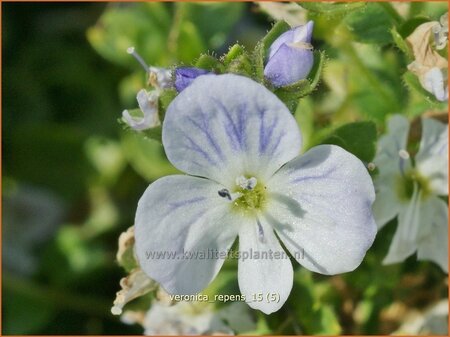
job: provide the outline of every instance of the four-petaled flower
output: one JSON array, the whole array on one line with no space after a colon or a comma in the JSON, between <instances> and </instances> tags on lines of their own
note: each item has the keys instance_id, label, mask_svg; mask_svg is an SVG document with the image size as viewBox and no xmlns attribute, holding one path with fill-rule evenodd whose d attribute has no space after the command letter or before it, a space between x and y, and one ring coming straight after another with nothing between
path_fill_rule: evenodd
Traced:
<instances>
[{"instance_id":1,"label":"four-petaled flower","mask_svg":"<svg viewBox=\"0 0 450 337\"><path fill-rule=\"evenodd\" d=\"M202 290L214 279L224 262L221 258L196 258L195 253L210 251L227 252L238 235L240 252L260 252L261 259L238 259L238 276L239 286L249 305L268 314L278 310L287 299L293 285L293 266L288 258L277 259L277 255L287 257L278 238L301 265L315 272L330 275L354 270L362 261L376 234L376 227L372 214L372 206L375 196L372 180L361 161L341 148L333 145L320 145L299 156L301 136L295 120L285 105L266 88L248 78L230 74L201 76L175 98L166 112L162 133L163 144L168 158L175 167L189 174L167 176L152 183L139 201L136 216L136 251L142 269L170 294L194 294ZM267 301L268 294L275 294L276 301ZM263 298L260 302L253 294L262 293Z\"/></svg>"},{"instance_id":2,"label":"four-petaled flower","mask_svg":"<svg viewBox=\"0 0 450 337\"><path fill-rule=\"evenodd\" d=\"M409 123L406 117L395 115L389 121L387 134L380 139L378 152L374 161L379 169L379 174L374 181L377 192L377 197L373 208L376 221L380 229L398 214L398 226L388 253L383 263L388 264L401 262L417 251L418 260L431 260L438 264L444 271L448 272L448 207L446 202L438 197L448 195L448 126L436 120L428 118L422 118L422 135L419 151L415 156L414 165L406 149L409 131Z\"/></svg>"}]
</instances>

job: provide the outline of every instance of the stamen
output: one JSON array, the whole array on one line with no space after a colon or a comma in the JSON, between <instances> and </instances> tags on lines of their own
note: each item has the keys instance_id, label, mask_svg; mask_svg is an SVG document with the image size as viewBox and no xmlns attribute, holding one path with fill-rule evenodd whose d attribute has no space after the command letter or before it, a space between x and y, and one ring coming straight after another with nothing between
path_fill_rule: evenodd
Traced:
<instances>
[{"instance_id":1,"label":"stamen","mask_svg":"<svg viewBox=\"0 0 450 337\"><path fill-rule=\"evenodd\" d=\"M399 166L402 176L405 177L405 163L410 157L409 153L404 149L400 149L402 150L399 150L398 154L400 158Z\"/></svg>"},{"instance_id":2,"label":"stamen","mask_svg":"<svg viewBox=\"0 0 450 337\"><path fill-rule=\"evenodd\" d=\"M236 185L242 188L243 189L249 190L253 190L256 187L257 183L257 179L253 177L252 177L248 179L243 176L240 176L236 178Z\"/></svg>"},{"instance_id":3,"label":"stamen","mask_svg":"<svg viewBox=\"0 0 450 337\"><path fill-rule=\"evenodd\" d=\"M257 221L258 231L258 238L261 243L265 243L266 242L264 234L264 231L262 226L258 218L255 220Z\"/></svg>"},{"instance_id":4,"label":"stamen","mask_svg":"<svg viewBox=\"0 0 450 337\"><path fill-rule=\"evenodd\" d=\"M149 72L149 67L141 56L136 52L134 47L130 47L127 49L127 53L133 56L140 64L144 69L147 72Z\"/></svg>"},{"instance_id":5,"label":"stamen","mask_svg":"<svg viewBox=\"0 0 450 337\"><path fill-rule=\"evenodd\" d=\"M408 152L406 150L402 149L400 150L399 150L398 154L402 159L406 160L410 158L410 156Z\"/></svg>"},{"instance_id":6,"label":"stamen","mask_svg":"<svg viewBox=\"0 0 450 337\"><path fill-rule=\"evenodd\" d=\"M227 189L224 188L224 189L218 191L219 196L221 196L221 197L229 199L231 201L232 199L230 193Z\"/></svg>"}]
</instances>

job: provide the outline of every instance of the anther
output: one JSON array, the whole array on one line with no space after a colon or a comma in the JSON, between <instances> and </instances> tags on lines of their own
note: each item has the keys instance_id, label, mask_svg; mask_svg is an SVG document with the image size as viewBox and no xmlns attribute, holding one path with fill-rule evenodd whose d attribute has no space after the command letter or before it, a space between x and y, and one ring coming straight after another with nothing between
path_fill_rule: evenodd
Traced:
<instances>
[{"instance_id":1,"label":"anther","mask_svg":"<svg viewBox=\"0 0 450 337\"><path fill-rule=\"evenodd\" d=\"M402 149L400 150L399 150L398 154L402 159L406 160L410 158L410 156L408 152L406 150Z\"/></svg>"},{"instance_id":2,"label":"anther","mask_svg":"<svg viewBox=\"0 0 450 337\"><path fill-rule=\"evenodd\" d=\"M219 196L224 197L222 198L226 198L231 201L232 199L230 193L227 189L224 188L224 189L218 191Z\"/></svg>"}]
</instances>

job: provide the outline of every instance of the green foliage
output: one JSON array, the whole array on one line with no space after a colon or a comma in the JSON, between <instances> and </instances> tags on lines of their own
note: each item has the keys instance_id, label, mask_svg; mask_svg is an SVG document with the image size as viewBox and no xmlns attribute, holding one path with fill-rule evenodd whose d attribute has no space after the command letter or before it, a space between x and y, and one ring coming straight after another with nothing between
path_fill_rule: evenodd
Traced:
<instances>
[{"instance_id":1,"label":"green foliage","mask_svg":"<svg viewBox=\"0 0 450 337\"><path fill-rule=\"evenodd\" d=\"M170 164L166 158L161 144L140 134L136 134L126 130L122 135L122 145L124 154L132 167L142 176L149 181L155 180L165 175L177 173L178 171Z\"/></svg>"},{"instance_id":2,"label":"green foliage","mask_svg":"<svg viewBox=\"0 0 450 337\"><path fill-rule=\"evenodd\" d=\"M348 14L358 11L366 6L366 3L362 2L337 2L333 3L321 2L308 2L304 1L299 3L299 5L309 11L314 15L321 16L325 17L327 20L345 17Z\"/></svg>"},{"instance_id":3,"label":"green foliage","mask_svg":"<svg viewBox=\"0 0 450 337\"><path fill-rule=\"evenodd\" d=\"M354 122L342 126L338 128L328 137L321 143L326 144L333 144L341 147L353 154L366 163L370 162L374 158L376 151L376 147L377 133L375 124L372 122Z\"/></svg>"},{"instance_id":4,"label":"green foliage","mask_svg":"<svg viewBox=\"0 0 450 337\"><path fill-rule=\"evenodd\" d=\"M288 303L294 310L295 318L300 321L303 334L314 335L339 335L342 331L338 318L334 309L331 305L325 303L321 294L320 287L317 282L313 280L311 272L301 267L294 275L294 286ZM330 291L330 285L326 284L322 284L325 288L325 292Z\"/></svg>"},{"instance_id":5,"label":"green foliage","mask_svg":"<svg viewBox=\"0 0 450 337\"><path fill-rule=\"evenodd\" d=\"M103 14L96 25L88 30L87 35L89 41L98 53L110 61L122 65L132 67L136 67L135 61L126 53L127 47L134 46L149 64L164 64L168 62L167 55L166 42L169 36L169 31L171 24L171 17L167 7L160 3L155 2L153 3L137 3L131 6L121 6L114 4L109 7Z\"/></svg>"},{"instance_id":6,"label":"green foliage","mask_svg":"<svg viewBox=\"0 0 450 337\"><path fill-rule=\"evenodd\" d=\"M380 3L368 3L364 10L352 13L345 18L345 22L351 32L354 36L356 41L365 43L382 44L380 45L387 44L392 42L392 37L389 31L395 24L395 20L385 9Z\"/></svg>"}]
</instances>

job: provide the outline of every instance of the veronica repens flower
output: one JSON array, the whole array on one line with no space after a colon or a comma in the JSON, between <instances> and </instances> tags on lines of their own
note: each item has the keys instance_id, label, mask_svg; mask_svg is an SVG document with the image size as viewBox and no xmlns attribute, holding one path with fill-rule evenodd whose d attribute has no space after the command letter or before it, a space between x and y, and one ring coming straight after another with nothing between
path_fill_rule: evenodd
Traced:
<instances>
[{"instance_id":1,"label":"veronica repens flower","mask_svg":"<svg viewBox=\"0 0 450 337\"><path fill-rule=\"evenodd\" d=\"M387 255L383 262L388 264L401 262L417 251L418 260L431 260L438 264L444 271L448 272L448 207L446 202L438 197L448 195L448 126L436 120L428 118L422 118L422 136L419 150L413 161L406 149L409 130L409 121L404 117L396 114L389 121L387 134L380 139L378 152L375 159L375 163L379 170L379 174L375 181L377 196L373 210L379 229L392 219L397 216L398 222L397 229Z\"/></svg>"},{"instance_id":2,"label":"veronica repens flower","mask_svg":"<svg viewBox=\"0 0 450 337\"><path fill-rule=\"evenodd\" d=\"M293 285L293 268L289 258L279 259L275 256L286 255L277 236L300 264L313 271L328 275L351 271L359 265L374 239L376 227L371 210L375 195L371 179L361 161L341 148L333 145L320 145L299 156L301 136L295 120L285 105L266 88L248 78L232 74L200 76L176 97L169 106L163 123L162 140L168 158L174 166L188 174L167 176L156 181L149 186L139 201L135 221L136 229L136 252L142 269L170 294L196 294L206 287L216 276L224 262L224 258L184 258L187 252L228 251L238 235L240 252L259 251L266 258L254 259L238 259L238 279L241 292L250 306L268 314L278 310L287 299ZM171 257L152 258L151 252L170 252ZM267 301L269 294L275 294L274 301ZM261 292L263 301L253 297Z\"/></svg>"},{"instance_id":3,"label":"veronica repens flower","mask_svg":"<svg viewBox=\"0 0 450 337\"><path fill-rule=\"evenodd\" d=\"M296 27L280 35L270 46L268 60L264 70L264 75L274 86L279 87L289 85L306 78L312 68L314 61L311 42L314 21L310 21L305 25Z\"/></svg>"}]
</instances>

